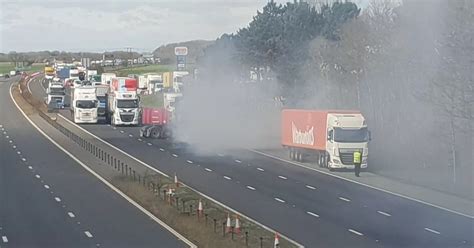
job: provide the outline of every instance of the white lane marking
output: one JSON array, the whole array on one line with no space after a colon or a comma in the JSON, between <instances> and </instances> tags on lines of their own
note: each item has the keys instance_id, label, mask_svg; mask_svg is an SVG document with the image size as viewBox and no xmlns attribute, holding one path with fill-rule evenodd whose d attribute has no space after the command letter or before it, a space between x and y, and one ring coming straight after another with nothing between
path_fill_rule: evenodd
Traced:
<instances>
[{"instance_id":1,"label":"white lane marking","mask_svg":"<svg viewBox=\"0 0 474 248\"><path fill-rule=\"evenodd\" d=\"M185 161L190 164L193 164L193 161L189 160Z\"/></svg>"},{"instance_id":2,"label":"white lane marking","mask_svg":"<svg viewBox=\"0 0 474 248\"><path fill-rule=\"evenodd\" d=\"M247 188L254 191L256 190L254 187L250 186L246 186L246 188Z\"/></svg>"},{"instance_id":3,"label":"white lane marking","mask_svg":"<svg viewBox=\"0 0 474 248\"><path fill-rule=\"evenodd\" d=\"M242 163L242 161L236 159L235 162L238 163Z\"/></svg>"},{"instance_id":4,"label":"white lane marking","mask_svg":"<svg viewBox=\"0 0 474 248\"><path fill-rule=\"evenodd\" d=\"M111 127L115 130L118 128L115 127Z\"/></svg>"},{"instance_id":5,"label":"white lane marking","mask_svg":"<svg viewBox=\"0 0 474 248\"><path fill-rule=\"evenodd\" d=\"M44 188L49 189L50 189L50 186L48 185L44 185Z\"/></svg>"},{"instance_id":6,"label":"white lane marking","mask_svg":"<svg viewBox=\"0 0 474 248\"><path fill-rule=\"evenodd\" d=\"M19 151L17 151L17 154L20 155L22 153Z\"/></svg>"},{"instance_id":7,"label":"white lane marking","mask_svg":"<svg viewBox=\"0 0 474 248\"><path fill-rule=\"evenodd\" d=\"M287 180L287 177L281 176L281 175L277 177L284 180Z\"/></svg>"},{"instance_id":8,"label":"white lane marking","mask_svg":"<svg viewBox=\"0 0 474 248\"><path fill-rule=\"evenodd\" d=\"M119 130L121 131L119 132L123 134L125 132L123 130Z\"/></svg>"},{"instance_id":9,"label":"white lane marking","mask_svg":"<svg viewBox=\"0 0 474 248\"><path fill-rule=\"evenodd\" d=\"M68 212L69 217L71 218L75 218L75 217L74 213L70 212Z\"/></svg>"},{"instance_id":10,"label":"white lane marking","mask_svg":"<svg viewBox=\"0 0 474 248\"><path fill-rule=\"evenodd\" d=\"M24 162L26 162L26 158L24 158L20 159Z\"/></svg>"},{"instance_id":11,"label":"white lane marking","mask_svg":"<svg viewBox=\"0 0 474 248\"><path fill-rule=\"evenodd\" d=\"M231 178L227 176L223 176L224 178L228 180L233 180Z\"/></svg>"},{"instance_id":12,"label":"white lane marking","mask_svg":"<svg viewBox=\"0 0 474 248\"><path fill-rule=\"evenodd\" d=\"M315 217L319 218L319 215L315 214L316 213L310 212L308 210L307 214L308 214Z\"/></svg>"},{"instance_id":13,"label":"white lane marking","mask_svg":"<svg viewBox=\"0 0 474 248\"><path fill-rule=\"evenodd\" d=\"M7 236L2 236L2 240L4 243L8 243L8 239Z\"/></svg>"},{"instance_id":14,"label":"white lane marking","mask_svg":"<svg viewBox=\"0 0 474 248\"><path fill-rule=\"evenodd\" d=\"M5 135L8 133L5 131L2 133Z\"/></svg>"},{"instance_id":15,"label":"white lane marking","mask_svg":"<svg viewBox=\"0 0 474 248\"><path fill-rule=\"evenodd\" d=\"M429 228L428 229L427 227L423 229L427 231L438 235L441 234L439 231Z\"/></svg>"},{"instance_id":16,"label":"white lane marking","mask_svg":"<svg viewBox=\"0 0 474 248\"><path fill-rule=\"evenodd\" d=\"M32 170L34 168L32 166L28 166L28 169Z\"/></svg>"},{"instance_id":17,"label":"white lane marking","mask_svg":"<svg viewBox=\"0 0 474 248\"><path fill-rule=\"evenodd\" d=\"M421 200L408 196L385 189L379 188L377 187L340 176L318 169L314 168L295 162L283 159L279 157L269 154L253 149L247 149L250 151L267 157L287 163L291 164L329 176L337 178L346 181L363 186L383 192L389 194L420 203L429 206L443 210L452 213L463 216L469 218L474 219L474 215L467 214L444 207L431 203Z\"/></svg>"},{"instance_id":18,"label":"white lane marking","mask_svg":"<svg viewBox=\"0 0 474 248\"><path fill-rule=\"evenodd\" d=\"M141 142L143 140L140 138L136 139Z\"/></svg>"},{"instance_id":19,"label":"white lane marking","mask_svg":"<svg viewBox=\"0 0 474 248\"><path fill-rule=\"evenodd\" d=\"M212 172L212 169L206 168L205 169L206 171L211 172Z\"/></svg>"},{"instance_id":20,"label":"white lane marking","mask_svg":"<svg viewBox=\"0 0 474 248\"><path fill-rule=\"evenodd\" d=\"M88 231L86 231L84 232L87 237L91 238L94 236Z\"/></svg>"},{"instance_id":21,"label":"white lane marking","mask_svg":"<svg viewBox=\"0 0 474 248\"><path fill-rule=\"evenodd\" d=\"M348 229L348 231L357 235L362 236L363 236L363 233L357 231L352 229Z\"/></svg>"},{"instance_id":22,"label":"white lane marking","mask_svg":"<svg viewBox=\"0 0 474 248\"><path fill-rule=\"evenodd\" d=\"M16 145L13 145L12 148L15 149L17 148Z\"/></svg>"},{"instance_id":23,"label":"white lane marking","mask_svg":"<svg viewBox=\"0 0 474 248\"><path fill-rule=\"evenodd\" d=\"M40 177L40 175L36 174L35 177L39 179Z\"/></svg>"},{"instance_id":24,"label":"white lane marking","mask_svg":"<svg viewBox=\"0 0 474 248\"><path fill-rule=\"evenodd\" d=\"M273 198L277 201L283 203L285 203L285 201L279 198Z\"/></svg>"},{"instance_id":25,"label":"white lane marking","mask_svg":"<svg viewBox=\"0 0 474 248\"><path fill-rule=\"evenodd\" d=\"M197 247L183 236L177 232L143 208L137 203L116 188L101 177L63 148L62 148L69 156L73 157L77 161L85 168L102 181L108 186L114 189L118 193L125 198L134 205L141 210L158 223L163 226L172 233L192 247ZM67 122L103 143L125 155L151 170L164 176L170 179L170 176L165 173L146 163L140 160L121 149L115 146L73 122L59 113L58 116ZM222 203L211 197L199 191L194 188L182 183L185 186L193 190L203 197L213 202L218 205L227 209L259 225L269 232L274 233L277 231L236 210L227 205ZM300 248L305 247L282 233L279 233L281 237L287 240L296 246ZM34 124L26 115L21 109L23 116L28 119L30 123ZM60 146L50 138L49 138L55 145ZM13 97L10 90L10 96L13 101ZM14 102L18 109L20 109L18 105ZM48 137L48 136L41 131L44 136ZM34 127L39 129L35 124Z\"/></svg>"},{"instance_id":26,"label":"white lane marking","mask_svg":"<svg viewBox=\"0 0 474 248\"><path fill-rule=\"evenodd\" d=\"M112 124L107 124L108 127L112 126L110 125Z\"/></svg>"},{"instance_id":27,"label":"white lane marking","mask_svg":"<svg viewBox=\"0 0 474 248\"><path fill-rule=\"evenodd\" d=\"M313 190L317 189L314 187L309 185L305 185L305 187L309 189Z\"/></svg>"},{"instance_id":28,"label":"white lane marking","mask_svg":"<svg viewBox=\"0 0 474 248\"><path fill-rule=\"evenodd\" d=\"M61 199L58 197L53 198L58 202L61 202Z\"/></svg>"},{"instance_id":29,"label":"white lane marking","mask_svg":"<svg viewBox=\"0 0 474 248\"><path fill-rule=\"evenodd\" d=\"M342 197L338 197L339 199L343 201L349 202L352 200Z\"/></svg>"},{"instance_id":30,"label":"white lane marking","mask_svg":"<svg viewBox=\"0 0 474 248\"><path fill-rule=\"evenodd\" d=\"M8 135L4 138L9 139L10 137ZM6 132L3 133L6 134Z\"/></svg>"},{"instance_id":31,"label":"white lane marking","mask_svg":"<svg viewBox=\"0 0 474 248\"><path fill-rule=\"evenodd\" d=\"M158 149L162 152L166 151L164 150L166 149L160 148Z\"/></svg>"},{"instance_id":32,"label":"white lane marking","mask_svg":"<svg viewBox=\"0 0 474 248\"><path fill-rule=\"evenodd\" d=\"M9 143L12 144L14 142L11 140L9 140Z\"/></svg>"},{"instance_id":33,"label":"white lane marking","mask_svg":"<svg viewBox=\"0 0 474 248\"><path fill-rule=\"evenodd\" d=\"M259 167L256 169L263 172L264 170L265 172L265 170Z\"/></svg>"},{"instance_id":34,"label":"white lane marking","mask_svg":"<svg viewBox=\"0 0 474 248\"><path fill-rule=\"evenodd\" d=\"M218 153L216 154L220 157L224 157L226 155Z\"/></svg>"},{"instance_id":35,"label":"white lane marking","mask_svg":"<svg viewBox=\"0 0 474 248\"><path fill-rule=\"evenodd\" d=\"M173 153L172 156L174 157L178 157L178 155Z\"/></svg>"},{"instance_id":36,"label":"white lane marking","mask_svg":"<svg viewBox=\"0 0 474 248\"><path fill-rule=\"evenodd\" d=\"M149 146L153 146L151 145L153 144L148 142L147 145Z\"/></svg>"},{"instance_id":37,"label":"white lane marking","mask_svg":"<svg viewBox=\"0 0 474 248\"><path fill-rule=\"evenodd\" d=\"M385 216L390 217L391 215L391 214L381 211L377 211L377 213L378 213Z\"/></svg>"},{"instance_id":38,"label":"white lane marking","mask_svg":"<svg viewBox=\"0 0 474 248\"><path fill-rule=\"evenodd\" d=\"M133 137L133 135L131 134L127 135L130 137Z\"/></svg>"}]
</instances>

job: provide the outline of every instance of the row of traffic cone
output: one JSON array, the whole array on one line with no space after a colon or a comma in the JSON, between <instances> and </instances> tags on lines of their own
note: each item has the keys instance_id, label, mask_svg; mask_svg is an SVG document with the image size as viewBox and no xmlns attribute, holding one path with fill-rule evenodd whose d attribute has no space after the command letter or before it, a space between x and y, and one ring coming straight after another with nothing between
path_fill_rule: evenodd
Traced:
<instances>
[{"instance_id":1,"label":"row of traffic cone","mask_svg":"<svg viewBox=\"0 0 474 248\"><path fill-rule=\"evenodd\" d=\"M240 220L238 215L236 215L235 218L235 225L233 229L233 233L239 234L241 233L241 229ZM226 223L226 233L230 233L232 232L232 228L230 215L228 212ZM198 217L202 217L203 213L203 205L201 199L199 199L197 213L198 211ZM274 238L274 248L278 248L280 243L279 240L279 236L278 232L276 232ZM176 188L180 187L180 184L178 180L177 174L175 172L174 178L174 182L176 186ZM173 193L172 192L170 188L169 191L171 195Z\"/></svg>"}]
</instances>

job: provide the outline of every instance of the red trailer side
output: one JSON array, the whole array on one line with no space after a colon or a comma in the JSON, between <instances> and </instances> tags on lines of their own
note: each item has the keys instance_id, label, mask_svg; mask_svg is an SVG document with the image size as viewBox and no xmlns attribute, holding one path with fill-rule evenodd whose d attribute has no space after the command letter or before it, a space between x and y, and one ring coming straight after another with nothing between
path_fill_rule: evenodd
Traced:
<instances>
[{"instance_id":1,"label":"red trailer side","mask_svg":"<svg viewBox=\"0 0 474 248\"><path fill-rule=\"evenodd\" d=\"M142 124L145 125L164 125L168 123L170 118L170 113L164 108L143 108L142 113Z\"/></svg>"},{"instance_id":2,"label":"red trailer side","mask_svg":"<svg viewBox=\"0 0 474 248\"><path fill-rule=\"evenodd\" d=\"M282 111L281 128L281 142L283 146L290 147L304 148L316 150L325 150L327 137L326 131L328 111L299 110L297 109L287 109Z\"/></svg>"}]
</instances>

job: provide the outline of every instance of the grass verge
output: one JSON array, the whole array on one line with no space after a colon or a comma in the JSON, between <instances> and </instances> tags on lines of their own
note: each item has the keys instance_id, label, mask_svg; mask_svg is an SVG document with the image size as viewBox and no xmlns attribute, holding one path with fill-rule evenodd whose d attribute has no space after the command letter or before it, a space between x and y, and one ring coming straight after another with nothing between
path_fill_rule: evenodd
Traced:
<instances>
[{"instance_id":1,"label":"grass verge","mask_svg":"<svg viewBox=\"0 0 474 248\"><path fill-rule=\"evenodd\" d=\"M158 94L150 95L144 95L140 96L140 102L143 107L158 108L163 107L164 103L163 102L163 94L161 93L156 93Z\"/></svg>"},{"instance_id":2,"label":"grass verge","mask_svg":"<svg viewBox=\"0 0 474 248\"><path fill-rule=\"evenodd\" d=\"M135 74L156 73L161 73L169 71L172 71L174 67L171 65L164 65L154 64L152 65L148 65L136 67L124 68L115 71L115 73L119 76L126 76L130 74Z\"/></svg>"}]
</instances>

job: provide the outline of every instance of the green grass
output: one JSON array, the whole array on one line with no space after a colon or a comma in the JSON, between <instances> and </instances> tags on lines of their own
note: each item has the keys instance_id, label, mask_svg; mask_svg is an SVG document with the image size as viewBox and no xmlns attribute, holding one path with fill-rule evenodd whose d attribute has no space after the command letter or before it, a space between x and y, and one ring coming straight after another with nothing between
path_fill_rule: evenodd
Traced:
<instances>
[{"instance_id":1,"label":"green grass","mask_svg":"<svg viewBox=\"0 0 474 248\"><path fill-rule=\"evenodd\" d=\"M0 74L6 74L13 70L15 70L15 67L13 63L7 62L0 62ZM25 71L29 72L38 71L43 71L44 69L44 64L40 63L36 63L38 64L34 64L30 67L28 69L27 67Z\"/></svg>"},{"instance_id":2,"label":"green grass","mask_svg":"<svg viewBox=\"0 0 474 248\"><path fill-rule=\"evenodd\" d=\"M175 67L171 65L157 65L153 64L155 65L149 65L137 67L129 68L124 68L116 71L117 76L126 76L130 74L136 74L155 73L161 73L169 71L172 71Z\"/></svg>"},{"instance_id":3,"label":"green grass","mask_svg":"<svg viewBox=\"0 0 474 248\"><path fill-rule=\"evenodd\" d=\"M163 95L160 93L153 95L144 95L140 97L141 103L142 106L145 107L158 108L163 107Z\"/></svg>"}]
</instances>

